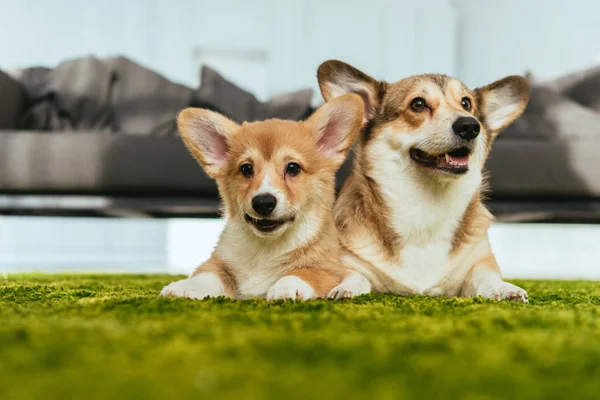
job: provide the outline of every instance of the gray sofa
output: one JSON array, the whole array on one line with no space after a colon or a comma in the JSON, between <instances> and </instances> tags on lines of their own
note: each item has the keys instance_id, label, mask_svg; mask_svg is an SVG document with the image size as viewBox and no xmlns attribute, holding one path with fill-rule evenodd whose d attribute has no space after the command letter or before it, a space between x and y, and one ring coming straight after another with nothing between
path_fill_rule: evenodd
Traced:
<instances>
[{"instance_id":1,"label":"gray sofa","mask_svg":"<svg viewBox=\"0 0 600 400\"><path fill-rule=\"evenodd\" d=\"M182 144L176 132L174 117L179 110L188 106L208 107L224 113L237 121L279 117L300 120L310 115L311 91L301 91L262 103L206 67L203 71L201 88L193 89L172 83L160 76L122 57L100 60L90 57L67 62L53 70L36 68L0 74L0 213L123 216L217 216L219 201L215 185L196 164ZM542 84L533 82L532 101L522 118L499 136L488 161L491 187L489 205L499 219L517 221L600 221L600 146L599 125L592 125L598 109L587 89L587 81L600 77L600 71L592 71ZM337 176L340 186L350 169L351 160L347 160Z\"/></svg>"},{"instance_id":2,"label":"gray sofa","mask_svg":"<svg viewBox=\"0 0 600 400\"><path fill-rule=\"evenodd\" d=\"M188 106L204 107L219 111L239 122L269 118L304 119L314 111L311 106L312 90L303 90L277 97L263 103L207 67L202 68L201 87L195 89L176 84L124 57L101 59L87 57L66 62L53 69L38 67L0 73L0 214L39 214L125 216L217 215L219 204L216 186L197 165L183 145L176 130L175 117L180 110Z\"/></svg>"},{"instance_id":3,"label":"gray sofa","mask_svg":"<svg viewBox=\"0 0 600 400\"><path fill-rule=\"evenodd\" d=\"M528 78L531 85L531 99L522 117L498 136L487 165L490 172L491 194L491 205L497 213L511 219L540 221L557 220L579 222L599 222L600 215L600 66L567 75L549 82L539 82L530 74Z\"/></svg>"}]
</instances>

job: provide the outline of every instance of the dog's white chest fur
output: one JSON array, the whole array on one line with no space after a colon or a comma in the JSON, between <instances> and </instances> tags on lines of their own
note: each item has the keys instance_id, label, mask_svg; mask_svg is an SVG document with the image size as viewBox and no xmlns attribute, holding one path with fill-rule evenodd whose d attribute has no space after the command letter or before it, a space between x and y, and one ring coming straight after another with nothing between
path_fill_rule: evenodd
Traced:
<instances>
[{"instance_id":1,"label":"dog's white chest fur","mask_svg":"<svg viewBox=\"0 0 600 400\"><path fill-rule=\"evenodd\" d=\"M228 232L223 237L223 241L229 243L223 243L218 249L220 257L231 267L236 278L238 292L239 298L250 298L265 297L268 290L282 275L284 272L278 262L279 249L272 248L268 246L257 246L253 243L243 239L240 240L239 236Z\"/></svg>"},{"instance_id":2,"label":"dog's white chest fur","mask_svg":"<svg viewBox=\"0 0 600 400\"><path fill-rule=\"evenodd\" d=\"M273 263L265 257L258 256L253 259L243 268L237 269L238 285L238 291L240 298L264 298L269 288L281 277L282 273L280 266Z\"/></svg>"},{"instance_id":3,"label":"dog's white chest fur","mask_svg":"<svg viewBox=\"0 0 600 400\"><path fill-rule=\"evenodd\" d=\"M375 171L391 214L390 224L401 240L401 246L395 258L385 263L382 268L390 280L381 284L399 293L439 295L446 295L446 283L454 280L455 266L451 264L450 256L454 235L473 196L481 183L481 173L474 169L460 179L436 186L425 180L415 179L414 171L407 166L398 177L397 165ZM395 174L388 174L387 171L395 171Z\"/></svg>"},{"instance_id":4,"label":"dog's white chest fur","mask_svg":"<svg viewBox=\"0 0 600 400\"><path fill-rule=\"evenodd\" d=\"M314 235L314 230L317 229L316 224L311 223L297 231L292 231L283 239L269 241L268 239L260 240L259 243L246 233L234 226L227 226L221 238L221 242L217 249L219 257L226 262L231 269L236 278L238 297L244 299L266 297L269 288L289 271L283 261L289 256L290 252L302 245Z\"/></svg>"},{"instance_id":5,"label":"dog's white chest fur","mask_svg":"<svg viewBox=\"0 0 600 400\"><path fill-rule=\"evenodd\" d=\"M410 245L404 247L400 256L401 260L398 264L392 267L392 277L406 287L416 294L436 294L427 292L435 286L440 283L447 274L449 262L448 254L450 249L445 241L436 241L423 246L415 245Z\"/></svg>"}]
</instances>

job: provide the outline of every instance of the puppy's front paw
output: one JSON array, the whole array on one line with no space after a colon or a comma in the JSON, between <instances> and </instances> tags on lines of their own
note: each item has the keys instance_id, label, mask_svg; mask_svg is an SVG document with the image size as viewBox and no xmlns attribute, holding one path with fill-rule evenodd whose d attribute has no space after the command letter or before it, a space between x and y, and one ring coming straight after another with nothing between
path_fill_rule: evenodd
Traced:
<instances>
[{"instance_id":1,"label":"puppy's front paw","mask_svg":"<svg viewBox=\"0 0 600 400\"><path fill-rule=\"evenodd\" d=\"M496 300L506 300L525 303L528 303L528 296L527 292L523 289L517 286L507 282L502 282L499 286L487 289L483 291L480 295L485 298L488 298Z\"/></svg>"},{"instance_id":2,"label":"puppy's front paw","mask_svg":"<svg viewBox=\"0 0 600 400\"><path fill-rule=\"evenodd\" d=\"M203 299L209 297L219 297L225 295L223 285L218 276L212 273L204 272L206 273L201 273L191 278L174 282L164 287L160 294L161 296L170 297L181 297L193 299Z\"/></svg>"},{"instance_id":3,"label":"puppy's front paw","mask_svg":"<svg viewBox=\"0 0 600 400\"><path fill-rule=\"evenodd\" d=\"M341 284L333 288L328 294L328 298L337 300L348 299L364 294L370 293L371 289L371 285L369 281L361 275L357 274L353 274L343 280Z\"/></svg>"},{"instance_id":4,"label":"puppy's front paw","mask_svg":"<svg viewBox=\"0 0 600 400\"><path fill-rule=\"evenodd\" d=\"M266 299L270 301L273 300L285 300L289 299L294 300L308 300L316 297L314 290L308 283L296 276L285 276L277 281L268 291L267 294Z\"/></svg>"}]
</instances>

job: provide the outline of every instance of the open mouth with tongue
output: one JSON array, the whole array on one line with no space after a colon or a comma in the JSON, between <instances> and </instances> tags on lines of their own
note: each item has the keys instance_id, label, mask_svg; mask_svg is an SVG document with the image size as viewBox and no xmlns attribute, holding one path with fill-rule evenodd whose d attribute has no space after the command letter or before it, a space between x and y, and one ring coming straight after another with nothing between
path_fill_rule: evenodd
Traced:
<instances>
[{"instance_id":1,"label":"open mouth with tongue","mask_svg":"<svg viewBox=\"0 0 600 400\"><path fill-rule=\"evenodd\" d=\"M421 150L414 148L410 150L410 155L412 160L421 165L427 167L432 168L453 174L463 174L468 172L468 164L470 151L467 147L462 147L447 153L436 155L429 154Z\"/></svg>"},{"instance_id":2,"label":"open mouth with tongue","mask_svg":"<svg viewBox=\"0 0 600 400\"><path fill-rule=\"evenodd\" d=\"M267 219L269 218L259 219L253 218L246 214L245 217L246 221L250 223L259 231L263 233L271 233L276 231L287 222L291 222L295 218L281 219Z\"/></svg>"}]
</instances>

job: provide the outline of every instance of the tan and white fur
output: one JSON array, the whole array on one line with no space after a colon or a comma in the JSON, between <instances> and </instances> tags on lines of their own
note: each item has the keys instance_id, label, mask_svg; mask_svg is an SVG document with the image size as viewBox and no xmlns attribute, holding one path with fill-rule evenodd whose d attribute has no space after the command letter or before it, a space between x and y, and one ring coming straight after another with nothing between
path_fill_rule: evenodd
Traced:
<instances>
[{"instance_id":1,"label":"tan and white fur","mask_svg":"<svg viewBox=\"0 0 600 400\"><path fill-rule=\"evenodd\" d=\"M222 296L243 299L253 298L306 300L329 295L336 298L350 297L355 292L331 291L347 277L350 284L361 276L342 266L340 244L332 216L335 193L335 173L344 160L360 129L363 118L363 103L358 95L346 94L328 103L315 112L307 121L299 122L279 120L270 120L239 125L217 113L202 109L186 109L178 116L178 125L185 144L210 177L215 179L224 204L225 228L210 259L203 264L187 279L171 283L163 289L161 295L199 299Z\"/></svg>"},{"instance_id":2,"label":"tan and white fur","mask_svg":"<svg viewBox=\"0 0 600 400\"><path fill-rule=\"evenodd\" d=\"M488 238L492 217L482 202L485 188L484 164L496 135L521 115L528 101L529 91L526 80L518 76L511 76L472 91L459 81L448 76L431 74L410 77L392 84L378 81L349 65L332 59L322 64L318 71L319 86L326 101L346 93L357 93L364 99L365 117L352 172L342 189L334 210L334 217L345 252L344 262L369 279L374 291L403 295L462 296L528 302L525 290L503 280ZM338 290L343 290L354 283L345 280Z\"/></svg>"}]
</instances>

